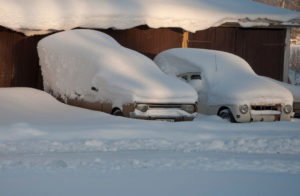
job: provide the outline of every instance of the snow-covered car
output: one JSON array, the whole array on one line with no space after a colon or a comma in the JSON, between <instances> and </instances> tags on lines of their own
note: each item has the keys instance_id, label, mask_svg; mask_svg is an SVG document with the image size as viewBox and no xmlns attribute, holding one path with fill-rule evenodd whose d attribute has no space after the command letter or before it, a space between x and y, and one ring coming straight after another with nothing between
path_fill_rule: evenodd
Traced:
<instances>
[{"instance_id":1,"label":"snow-covered car","mask_svg":"<svg viewBox=\"0 0 300 196\"><path fill-rule=\"evenodd\" d=\"M269 78L265 77L268 79L279 84L280 85L281 85L286 88L292 93L293 97L293 105L294 117L299 118L300 118L300 87L299 85L291 84L287 83L272 79L273 78Z\"/></svg>"},{"instance_id":2,"label":"snow-covered car","mask_svg":"<svg viewBox=\"0 0 300 196\"><path fill-rule=\"evenodd\" d=\"M97 110L116 115L141 119L154 119L175 121L188 120L192 120L197 113L197 94L193 88L187 84L163 73L155 64L151 59L139 53L122 46L108 35L98 31L83 29L76 29L57 33L46 37L38 43L38 51L43 78L44 89L60 100L71 105Z\"/></svg>"},{"instance_id":3,"label":"snow-covered car","mask_svg":"<svg viewBox=\"0 0 300 196\"><path fill-rule=\"evenodd\" d=\"M198 93L198 109L200 113L211 114L216 114L232 122L270 121L289 120L293 114L292 109L293 98L291 93L285 88L267 79L257 75L255 73L246 61L235 55L228 53L219 51L202 49L182 48L177 48L164 51L156 56L154 60L161 69L166 74L181 78L193 86Z\"/></svg>"}]
</instances>

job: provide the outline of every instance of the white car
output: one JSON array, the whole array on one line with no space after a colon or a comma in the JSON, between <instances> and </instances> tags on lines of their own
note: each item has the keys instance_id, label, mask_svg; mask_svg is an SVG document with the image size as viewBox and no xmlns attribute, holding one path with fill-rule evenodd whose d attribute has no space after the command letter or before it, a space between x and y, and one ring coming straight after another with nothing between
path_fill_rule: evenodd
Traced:
<instances>
[{"instance_id":1,"label":"white car","mask_svg":"<svg viewBox=\"0 0 300 196\"><path fill-rule=\"evenodd\" d=\"M294 102L293 101L293 105L294 117L299 118L300 118L300 86L298 85L291 84L279 81L269 78L266 78L268 79L279 84L280 85L281 85L286 88L292 93Z\"/></svg>"},{"instance_id":2,"label":"white car","mask_svg":"<svg viewBox=\"0 0 300 196\"><path fill-rule=\"evenodd\" d=\"M202 49L182 48L178 48L165 51L157 55L154 60L156 63L166 74L178 77L190 84L198 91L198 109L200 113L211 114L216 114L233 122L269 121L290 120L293 108L292 109L293 98L291 93L285 88L267 79L257 75L255 73L246 61L235 55L228 53L219 51Z\"/></svg>"},{"instance_id":3,"label":"white car","mask_svg":"<svg viewBox=\"0 0 300 196\"><path fill-rule=\"evenodd\" d=\"M43 78L44 89L62 101L68 104L101 111L112 114L141 119L154 119L174 121L188 120L192 120L197 113L196 100L197 102L197 94L193 88L187 84L163 73L155 64L151 59L139 53L122 46L109 36L101 32L93 30L77 29L57 33L46 37L38 43L38 51Z\"/></svg>"}]
</instances>

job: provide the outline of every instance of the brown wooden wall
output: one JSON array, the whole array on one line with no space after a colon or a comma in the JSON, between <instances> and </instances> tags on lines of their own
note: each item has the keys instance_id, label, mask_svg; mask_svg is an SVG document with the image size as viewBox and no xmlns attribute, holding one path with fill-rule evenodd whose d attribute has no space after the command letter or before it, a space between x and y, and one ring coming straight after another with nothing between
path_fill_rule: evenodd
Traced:
<instances>
[{"instance_id":1,"label":"brown wooden wall","mask_svg":"<svg viewBox=\"0 0 300 196\"><path fill-rule=\"evenodd\" d=\"M38 61L39 61L36 47L37 43L43 36L38 36L28 37L20 33L15 32L2 27L0 27L0 87L12 87L21 86L37 88L42 89L42 80L40 68Z\"/></svg>"},{"instance_id":2,"label":"brown wooden wall","mask_svg":"<svg viewBox=\"0 0 300 196\"><path fill-rule=\"evenodd\" d=\"M266 76L271 77L275 79L282 80L283 76L284 54L285 43L286 29L282 29L242 28L237 28L220 27L216 28L210 28L210 29L189 34L188 47L197 48L215 49L216 50L226 51L237 55L245 59L251 66L257 74Z\"/></svg>"},{"instance_id":3,"label":"brown wooden wall","mask_svg":"<svg viewBox=\"0 0 300 196\"><path fill-rule=\"evenodd\" d=\"M218 27L189 34L188 47L222 50L236 54L247 60L256 73L278 79L282 80L283 70L285 33L285 29L260 29L228 28ZM42 89L42 79L36 47L39 40L47 35L28 37L19 33L0 27L0 87L21 86L32 87ZM145 26L141 26L127 30L114 30L110 29L104 30L100 30L114 37L118 42L124 46L142 53L152 58L160 52L172 48L177 48L182 46L183 35L183 31L179 29L169 29L165 28L159 29L152 29Z\"/></svg>"},{"instance_id":4,"label":"brown wooden wall","mask_svg":"<svg viewBox=\"0 0 300 196\"><path fill-rule=\"evenodd\" d=\"M168 49L181 47L182 41L183 32L181 29L171 28L152 29L146 26L142 26L126 30L114 30L110 29L106 30L100 30L108 34L114 38L122 45L126 47L137 51L149 57L149 58L153 58L159 53L163 51Z\"/></svg>"}]
</instances>

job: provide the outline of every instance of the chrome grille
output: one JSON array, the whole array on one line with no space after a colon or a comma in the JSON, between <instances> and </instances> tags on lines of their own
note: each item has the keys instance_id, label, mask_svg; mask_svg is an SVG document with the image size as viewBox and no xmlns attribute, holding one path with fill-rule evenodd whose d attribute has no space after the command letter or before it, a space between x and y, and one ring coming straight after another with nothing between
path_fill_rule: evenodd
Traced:
<instances>
[{"instance_id":1,"label":"chrome grille","mask_svg":"<svg viewBox=\"0 0 300 196\"><path fill-rule=\"evenodd\" d=\"M267 110L280 111L281 109L280 110L280 105L252 105L251 108L253 110L261 111L263 110Z\"/></svg>"}]
</instances>

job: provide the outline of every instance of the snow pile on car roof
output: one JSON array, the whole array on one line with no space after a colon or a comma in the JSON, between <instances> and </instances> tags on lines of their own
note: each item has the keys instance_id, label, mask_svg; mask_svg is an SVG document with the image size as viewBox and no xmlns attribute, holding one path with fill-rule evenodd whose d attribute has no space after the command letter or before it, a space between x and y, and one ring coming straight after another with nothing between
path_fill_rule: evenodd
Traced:
<instances>
[{"instance_id":1,"label":"snow pile on car roof","mask_svg":"<svg viewBox=\"0 0 300 196\"><path fill-rule=\"evenodd\" d=\"M28 34L33 34L44 33L55 30L68 30L76 27L91 28L108 28L125 29L140 25L146 24L152 28L167 27L180 27L186 30L193 32L215 26L230 22L236 22L246 27L255 26L282 25L300 25L300 17L299 13L266 5L248 0L228 0L224 1L216 0L166 0L162 1L158 0L87 0L83 1L79 0L12 0L0 0L0 25L18 31Z\"/></svg>"},{"instance_id":2,"label":"snow pile on car roof","mask_svg":"<svg viewBox=\"0 0 300 196\"><path fill-rule=\"evenodd\" d=\"M203 49L181 48L173 49L167 50L157 55L154 60L161 70L169 75L177 76L177 75L188 72L201 72L202 78L203 88L206 88L207 96L209 104L218 104L226 102L226 104L250 104L273 103L275 104L285 102L292 105L293 99L292 94L285 88L269 80L255 74L247 62L243 59L235 55L226 52Z\"/></svg>"},{"instance_id":3,"label":"snow pile on car roof","mask_svg":"<svg viewBox=\"0 0 300 196\"><path fill-rule=\"evenodd\" d=\"M157 103L194 103L197 99L197 93L188 85L163 73L155 64L151 59L139 53L122 46L109 36L101 32L93 30L78 29L57 33L49 36L41 40L38 44L38 51L44 82L44 87L46 91L53 91L54 94L63 98L80 99L91 101L97 101L113 103L120 107L123 104L136 102ZM92 91L92 87L98 88L98 92Z\"/></svg>"}]
</instances>

